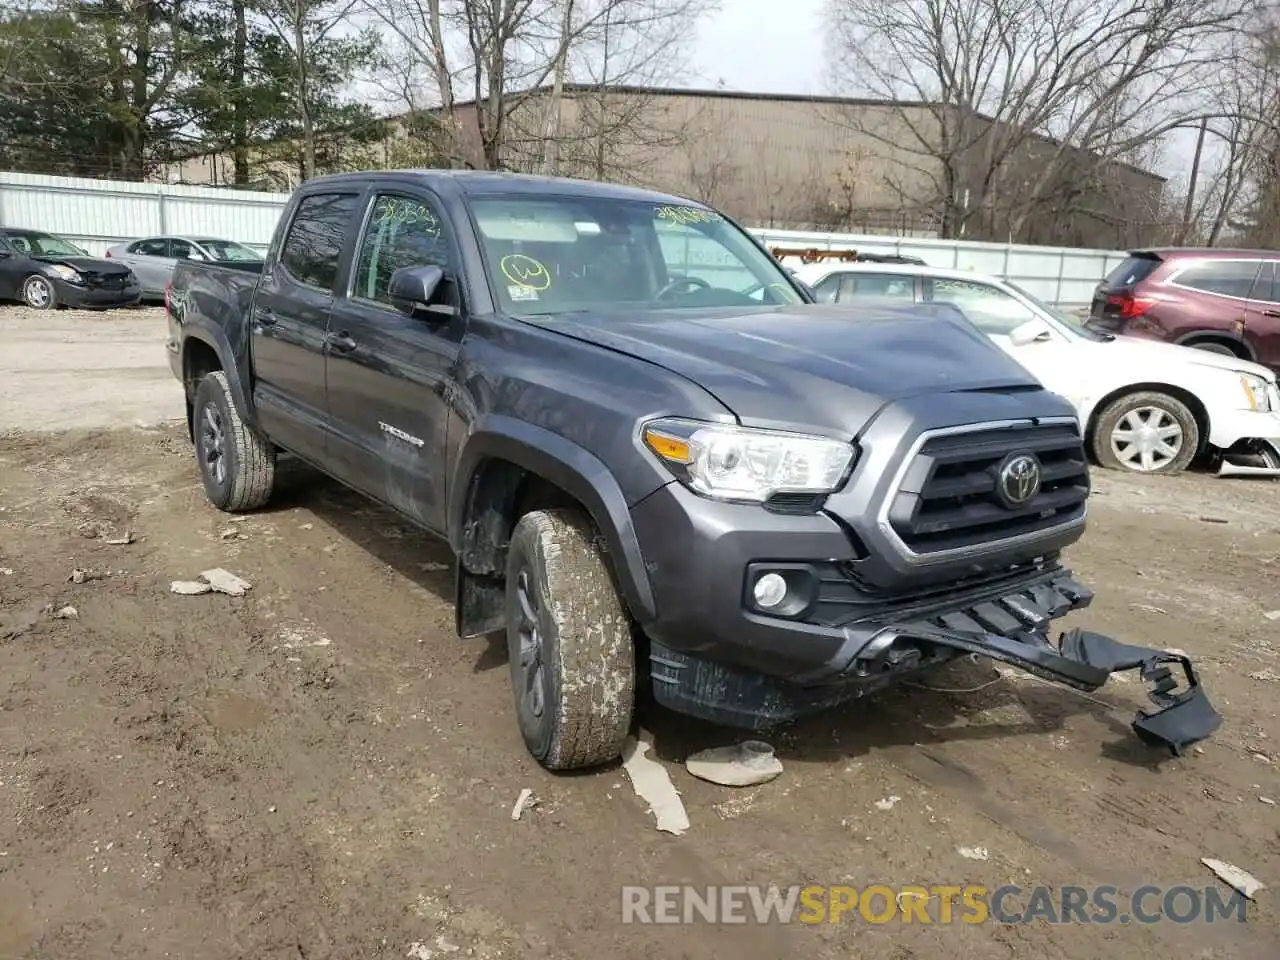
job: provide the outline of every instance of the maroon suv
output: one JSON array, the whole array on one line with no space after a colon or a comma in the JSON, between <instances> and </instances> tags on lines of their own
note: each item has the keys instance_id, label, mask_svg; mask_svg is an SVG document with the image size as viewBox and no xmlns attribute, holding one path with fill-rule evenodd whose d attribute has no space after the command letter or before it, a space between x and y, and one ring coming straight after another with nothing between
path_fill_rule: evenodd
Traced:
<instances>
[{"instance_id":1,"label":"maroon suv","mask_svg":"<svg viewBox=\"0 0 1280 960\"><path fill-rule=\"evenodd\" d=\"M1134 251L1097 286L1091 307L1089 326L1101 331L1167 341L1249 359L1280 370L1280 251L1234 250L1211 248L1168 248Z\"/></svg>"}]
</instances>

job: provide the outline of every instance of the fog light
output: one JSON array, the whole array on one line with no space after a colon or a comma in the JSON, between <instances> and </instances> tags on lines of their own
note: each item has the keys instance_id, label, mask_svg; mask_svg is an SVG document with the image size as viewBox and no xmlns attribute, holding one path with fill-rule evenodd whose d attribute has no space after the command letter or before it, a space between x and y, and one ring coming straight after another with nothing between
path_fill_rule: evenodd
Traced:
<instances>
[{"instance_id":1,"label":"fog light","mask_svg":"<svg viewBox=\"0 0 1280 960\"><path fill-rule=\"evenodd\" d=\"M766 573L756 580L753 587L753 595L756 605L763 609L771 609L781 604L786 597L788 588L786 579L777 573Z\"/></svg>"}]
</instances>

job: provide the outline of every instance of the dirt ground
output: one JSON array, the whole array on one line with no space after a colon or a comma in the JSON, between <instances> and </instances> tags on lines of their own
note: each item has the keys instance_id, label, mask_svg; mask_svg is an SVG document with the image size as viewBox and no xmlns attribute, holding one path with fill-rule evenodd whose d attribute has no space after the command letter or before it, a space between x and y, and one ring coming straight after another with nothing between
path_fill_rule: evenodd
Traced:
<instances>
[{"instance_id":1,"label":"dirt ground","mask_svg":"<svg viewBox=\"0 0 1280 960\"><path fill-rule=\"evenodd\" d=\"M1070 622L1191 653L1226 724L1209 742L1179 760L1149 754L1127 728L1143 699L1138 682L1113 682L1091 697L970 663L925 682L962 693L905 687L772 736L786 770L769 785L737 791L692 779L679 763L691 750L733 741L733 733L648 710L642 724L681 793L693 827L683 837L660 833L620 768L557 778L528 758L515 728L502 649L453 637L447 552L383 510L302 469L288 469L271 508L237 521L207 506L186 437L169 419L182 411L165 375L162 322L149 316L31 319L0 311L2 422L38 424L0 435L0 959L320 960L371 958L878 958L1144 958L1160 955L1249 960L1280 955L1280 806L1280 746L1280 620L1265 615L1280 608L1280 484L1190 476L1160 481L1098 474L1088 533L1068 559L1099 599ZM623 926L621 885L778 883L1060 885L1215 884L1202 856L1234 862L1265 883L1244 924L960 925L887 924ZM173 595L168 584L222 566L253 583L246 597ZM513 823L511 805L526 786L539 802ZM958 848L986 848L986 860L963 857Z\"/></svg>"}]
</instances>

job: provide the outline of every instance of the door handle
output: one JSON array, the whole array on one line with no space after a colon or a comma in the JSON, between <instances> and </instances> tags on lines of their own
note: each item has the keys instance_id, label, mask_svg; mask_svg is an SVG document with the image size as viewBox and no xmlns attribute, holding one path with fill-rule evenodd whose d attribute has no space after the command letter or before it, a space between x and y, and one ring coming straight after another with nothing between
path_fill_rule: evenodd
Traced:
<instances>
[{"instance_id":1,"label":"door handle","mask_svg":"<svg viewBox=\"0 0 1280 960\"><path fill-rule=\"evenodd\" d=\"M325 342L332 352L345 353L353 351L357 346L356 341L352 338L344 331L330 334L325 337Z\"/></svg>"},{"instance_id":2,"label":"door handle","mask_svg":"<svg viewBox=\"0 0 1280 960\"><path fill-rule=\"evenodd\" d=\"M1276 318L1280 318L1280 311L1270 310L1266 310L1262 312L1266 316Z\"/></svg>"},{"instance_id":3,"label":"door handle","mask_svg":"<svg viewBox=\"0 0 1280 960\"><path fill-rule=\"evenodd\" d=\"M256 308L253 313L253 318L255 323L260 326L267 327L275 325L276 318L273 312L265 308Z\"/></svg>"}]
</instances>

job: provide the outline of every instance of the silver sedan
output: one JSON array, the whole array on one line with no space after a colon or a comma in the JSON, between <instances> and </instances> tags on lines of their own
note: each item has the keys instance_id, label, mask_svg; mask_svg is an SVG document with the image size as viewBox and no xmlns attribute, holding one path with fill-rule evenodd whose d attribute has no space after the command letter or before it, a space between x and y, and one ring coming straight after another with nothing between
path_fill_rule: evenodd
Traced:
<instances>
[{"instance_id":1,"label":"silver sedan","mask_svg":"<svg viewBox=\"0 0 1280 960\"><path fill-rule=\"evenodd\" d=\"M161 298L179 259L216 262L261 262L263 258L257 251L234 241L208 237L160 236L141 239L109 248L105 257L127 264L137 276L144 298Z\"/></svg>"}]
</instances>

